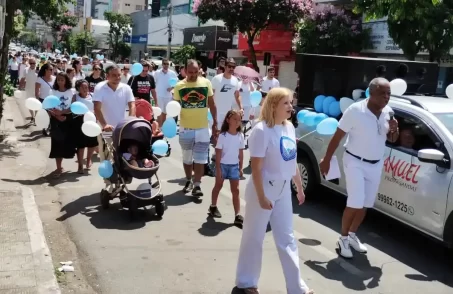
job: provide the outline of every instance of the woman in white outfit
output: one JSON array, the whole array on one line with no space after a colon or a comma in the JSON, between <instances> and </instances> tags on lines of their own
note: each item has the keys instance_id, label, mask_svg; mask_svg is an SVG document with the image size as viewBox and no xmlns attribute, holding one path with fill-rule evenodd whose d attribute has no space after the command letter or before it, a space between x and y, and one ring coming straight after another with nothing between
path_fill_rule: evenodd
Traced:
<instances>
[{"instance_id":1,"label":"woman in white outfit","mask_svg":"<svg viewBox=\"0 0 453 294\"><path fill-rule=\"evenodd\" d=\"M283 88L275 88L270 90L263 104L258 122L252 130L249 139L249 147L252 170L252 176L246 185L245 196L246 204L243 230L236 276L236 287L247 293L259 293L257 286L261 270L263 242L269 220L282 266L286 282L286 289L288 294L314 294L307 286L300 276L298 246L293 233L293 214L291 188L291 178L297 187L299 205L303 203L305 199L300 175L296 165L297 146L294 127L289 120L292 112L292 94L290 90Z\"/></svg>"}]
</instances>

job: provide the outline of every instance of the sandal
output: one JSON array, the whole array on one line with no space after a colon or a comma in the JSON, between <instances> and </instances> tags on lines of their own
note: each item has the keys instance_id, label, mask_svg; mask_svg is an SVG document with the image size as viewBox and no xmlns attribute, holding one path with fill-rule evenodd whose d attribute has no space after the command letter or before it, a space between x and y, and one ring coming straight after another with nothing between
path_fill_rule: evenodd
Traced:
<instances>
[{"instance_id":1,"label":"sandal","mask_svg":"<svg viewBox=\"0 0 453 294\"><path fill-rule=\"evenodd\" d=\"M77 172L79 174L84 174L84 172L83 168L79 168Z\"/></svg>"},{"instance_id":2,"label":"sandal","mask_svg":"<svg viewBox=\"0 0 453 294\"><path fill-rule=\"evenodd\" d=\"M56 170L52 173L52 177L55 178L60 178L61 176L64 171L63 169L60 170L58 169Z\"/></svg>"}]
</instances>

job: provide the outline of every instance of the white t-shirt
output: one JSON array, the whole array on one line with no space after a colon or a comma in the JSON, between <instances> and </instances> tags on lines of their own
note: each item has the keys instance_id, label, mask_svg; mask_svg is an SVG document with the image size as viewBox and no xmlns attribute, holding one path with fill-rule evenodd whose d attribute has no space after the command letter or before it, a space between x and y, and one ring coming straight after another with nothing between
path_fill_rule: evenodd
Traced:
<instances>
[{"instance_id":1,"label":"white t-shirt","mask_svg":"<svg viewBox=\"0 0 453 294\"><path fill-rule=\"evenodd\" d=\"M262 82L261 83L261 91L267 93L273 88L281 87L279 82L276 78L270 79L269 80L267 76L265 77L264 77Z\"/></svg>"},{"instance_id":2,"label":"white t-shirt","mask_svg":"<svg viewBox=\"0 0 453 294\"><path fill-rule=\"evenodd\" d=\"M55 90L52 90L51 94L57 96L59 99L60 97L60 104L57 108L60 110L62 110L69 109L71 104L74 93L72 89L70 89L63 92Z\"/></svg>"},{"instance_id":3,"label":"white t-shirt","mask_svg":"<svg viewBox=\"0 0 453 294\"><path fill-rule=\"evenodd\" d=\"M37 80L37 69L33 70L28 67L25 71L25 76L24 74L26 84L25 89L27 98L34 97L35 95L35 87Z\"/></svg>"},{"instance_id":4,"label":"white t-shirt","mask_svg":"<svg viewBox=\"0 0 453 294\"><path fill-rule=\"evenodd\" d=\"M177 79L177 76L175 72L169 69L166 73L161 70L163 69L159 69L154 73L154 77L156 85L156 93L159 99L162 98L166 98L171 99L172 97L172 93L167 90L170 86L169 80L173 78Z\"/></svg>"},{"instance_id":5,"label":"white t-shirt","mask_svg":"<svg viewBox=\"0 0 453 294\"><path fill-rule=\"evenodd\" d=\"M269 180L290 180L296 173L296 167L297 163L296 159L297 155L297 147L294 127L289 121L284 125L277 125L272 128L268 127L265 122L260 121L253 127L248 140L250 157L254 157L263 158L263 166L262 170L263 178Z\"/></svg>"},{"instance_id":6,"label":"white t-shirt","mask_svg":"<svg viewBox=\"0 0 453 294\"><path fill-rule=\"evenodd\" d=\"M74 77L77 82L77 80L81 80L85 79L85 74L82 72L79 73L74 75L76 76Z\"/></svg>"},{"instance_id":7,"label":"white t-shirt","mask_svg":"<svg viewBox=\"0 0 453 294\"><path fill-rule=\"evenodd\" d=\"M217 113L226 113L231 110L234 105L235 99L235 92L239 90L239 82L237 78L233 76L229 79L224 78L223 74L219 74L214 77L211 81L212 85L212 89L214 90L214 99L217 109Z\"/></svg>"},{"instance_id":8,"label":"white t-shirt","mask_svg":"<svg viewBox=\"0 0 453 294\"><path fill-rule=\"evenodd\" d=\"M79 96L79 94L76 95L76 101L80 102L86 105L89 110L92 111L94 110L94 107L92 95L89 93L87 97L83 98Z\"/></svg>"},{"instance_id":9,"label":"white t-shirt","mask_svg":"<svg viewBox=\"0 0 453 294\"><path fill-rule=\"evenodd\" d=\"M232 135L227 132L225 133L221 133L218 138L217 142L216 149L222 149L222 154L220 163L225 164L239 164L239 150L245 149L244 135L241 133L235 134L237 135Z\"/></svg>"},{"instance_id":10,"label":"white t-shirt","mask_svg":"<svg viewBox=\"0 0 453 294\"><path fill-rule=\"evenodd\" d=\"M39 77L36 82L38 84L40 84L39 96L40 96L39 98L43 99L50 95L51 91L52 93L52 88L55 82L55 76L52 76L52 80L49 82L45 81L43 78Z\"/></svg>"},{"instance_id":11,"label":"white t-shirt","mask_svg":"<svg viewBox=\"0 0 453 294\"><path fill-rule=\"evenodd\" d=\"M246 84L241 81L241 82L238 83L240 84L239 88L241 99L242 105L244 108L247 107L251 107L250 94L251 93L250 88L250 83ZM255 89L255 88L252 82L252 88ZM237 104L236 101L235 103Z\"/></svg>"},{"instance_id":12,"label":"white t-shirt","mask_svg":"<svg viewBox=\"0 0 453 294\"><path fill-rule=\"evenodd\" d=\"M19 67L19 63L16 61L12 61L10 65L10 69L13 71L18 71Z\"/></svg>"},{"instance_id":13,"label":"white t-shirt","mask_svg":"<svg viewBox=\"0 0 453 294\"><path fill-rule=\"evenodd\" d=\"M379 119L368 109L367 105L368 99L352 104L344 113L339 123L339 128L348 134L346 142L344 146L349 152L355 155L368 160L379 160L384 157L385 149L385 144L389 127L388 121L389 119L389 113L393 110L388 106L385 107L380 115Z\"/></svg>"},{"instance_id":14,"label":"white t-shirt","mask_svg":"<svg viewBox=\"0 0 453 294\"><path fill-rule=\"evenodd\" d=\"M125 74L127 75L121 74L121 82L127 84L129 80L132 75L130 74Z\"/></svg>"},{"instance_id":15,"label":"white t-shirt","mask_svg":"<svg viewBox=\"0 0 453 294\"><path fill-rule=\"evenodd\" d=\"M25 77L25 73L27 68L28 68L28 65L26 64L21 63L19 67L19 79L21 79Z\"/></svg>"},{"instance_id":16,"label":"white t-shirt","mask_svg":"<svg viewBox=\"0 0 453 294\"><path fill-rule=\"evenodd\" d=\"M93 102L102 102L102 112L106 123L114 127L125 118L125 112L128 107L128 103L135 101L135 99L131 88L126 84L120 83L115 91L112 90L107 83L103 83L100 87L96 86L93 95Z\"/></svg>"}]
</instances>

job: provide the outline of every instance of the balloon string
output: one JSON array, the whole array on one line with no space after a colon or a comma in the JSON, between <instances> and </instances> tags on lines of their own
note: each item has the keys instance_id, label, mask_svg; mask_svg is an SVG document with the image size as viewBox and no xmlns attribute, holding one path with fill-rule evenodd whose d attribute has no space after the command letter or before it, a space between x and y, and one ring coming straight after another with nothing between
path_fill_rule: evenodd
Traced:
<instances>
[{"instance_id":1,"label":"balloon string","mask_svg":"<svg viewBox=\"0 0 453 294\"><path fill-rule=\"evenodd\" d=\"M313 131L312 131L304 135L297 139L299 141L304 138L307 137L307 136L312 134L316 132L316 130L315 130Z\"/></svg>"}]
</instances>

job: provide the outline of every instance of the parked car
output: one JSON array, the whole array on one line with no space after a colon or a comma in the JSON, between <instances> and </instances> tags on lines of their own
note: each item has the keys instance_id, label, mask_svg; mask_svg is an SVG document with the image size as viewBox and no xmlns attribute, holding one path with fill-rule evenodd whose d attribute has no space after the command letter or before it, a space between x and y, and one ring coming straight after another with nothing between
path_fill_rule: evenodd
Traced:
<instances>
[{"instance_id":1,"label":"parked car","mask_svg":"<svg viewBox=\"0 0 453 294\"><path fill-rule=\"evenodd\" d=\"M375 204L375 209L424 233L453 247L453 168L451 160L453 156L453 101L444 97L422 96L392 96L388 104L393 109L400 128L400 139L394 144L387 142L386 146L382 178ZM343 146L345 138L335 154L340 164L341 178L337 180L327 181L321 176L318 164L325 154L331 138L314 132L298 140L298 165L301 175L305 192L309 196L319 184L346 196L347 196L342 160L344 150ZM314 130L300 124L296 131L297 137L301 137Z\"/></svg>"}]
</instances>

